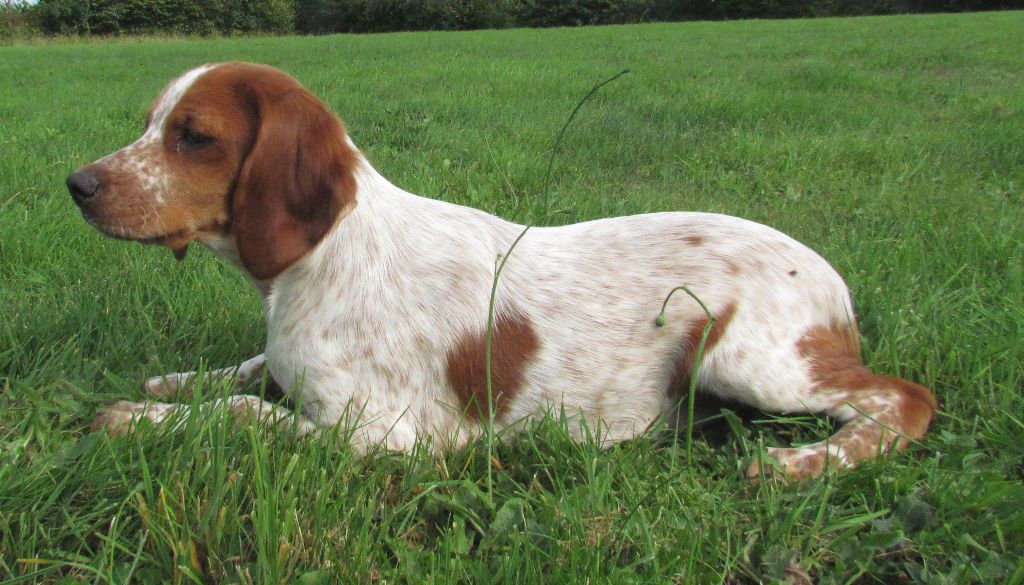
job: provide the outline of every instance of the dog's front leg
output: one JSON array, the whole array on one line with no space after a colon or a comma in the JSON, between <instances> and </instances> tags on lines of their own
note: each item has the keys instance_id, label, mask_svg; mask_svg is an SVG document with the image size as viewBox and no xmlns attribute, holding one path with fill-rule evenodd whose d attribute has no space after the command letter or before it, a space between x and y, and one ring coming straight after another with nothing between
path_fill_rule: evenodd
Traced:
<instances>
[{"instance_id":1,"label":"dog's front leg","mask_svg":"<svg viewBox=\"0 0 1024 585\"><path fill-rule=\"evenodd\" d=\"M147 395L160 398L186 398L187 394L200 375L196 372L176 372L148 379L143 384L144 390ZM202 382L224 378L233 377L234 388L240 390L252 379L257 379L262 376L266 363L265 354L260 354L243 362L237 366L219 369L206 372L202 375Z\"/></svg>"},{"instance_id":2,"label":"dog's front leg","mask_svg":"<svg viewBox=\"0 0 1024 585\"><path fill-rule=\"evenodd\" d=\"M237 424L262 424L281 430L293 429L299 437L304 436L317 428L317 424L305 416L252 395L233 395L224 398L206 402L195 407L184 404L173 404L147 401L141 402L121 401L100 410L89 427L94 431L104 431L112 435L127 435L138 429L141 421L146 420L155 425L173 424L174 429L181 428L190 412L197 409L199 415L208 418L213 411L226 409Z\"/></svg>"}]
</instances>

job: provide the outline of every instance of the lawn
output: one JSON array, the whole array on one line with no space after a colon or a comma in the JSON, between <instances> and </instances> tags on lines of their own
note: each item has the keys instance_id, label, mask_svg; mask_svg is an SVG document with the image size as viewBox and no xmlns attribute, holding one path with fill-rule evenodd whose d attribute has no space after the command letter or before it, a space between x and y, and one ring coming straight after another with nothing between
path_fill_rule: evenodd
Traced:
<instances>
[{"instance_id":1,"label":"lawn","mask_svg":"<svg viewBox=\"0 0 1024 585\"><path fill-rule=\"evenodd\" d=\"M0 541L0 582L197 583L735 583L782 580L829 583L1024 583L1024 158L1024 12L979 14L291 38L61 42L0 47ZM136 138L150 101L170 78L200 63L236 59L268 63L291 72L345 119L355 140L383 174L408 191L481 208L523 223L550 224L661 210L702 210L743 216L781 229L819 251L848 279L862 324L865 360L876 370L931 386L942 404L929 436L907 451L848 472L795 485L748 483L741 470L759 446L815 441L829 433L828 420L713 409L697 430L692 465L685 458L685 439L661 429L608 450L569 441L557 417L498 444L493 459L481 442L436 461L425 453L354 458L345 446L229 427L223 419L189 420L180 433L153 429L119 440L87 432L96 409L119 399L141 400L140 381L162 372L231 365L260 352L265 338L258 297L235 270L196 248L180 266L165 249L103 239L82 221L62 184L69 171ZM577 100L598 82L626 68L631 72L600 90L581 110L557 154L549 197L543 193L545 168L556 134ZM227 391L213 383L199 391L204 399Z\"/></svg>"}]
</instances>

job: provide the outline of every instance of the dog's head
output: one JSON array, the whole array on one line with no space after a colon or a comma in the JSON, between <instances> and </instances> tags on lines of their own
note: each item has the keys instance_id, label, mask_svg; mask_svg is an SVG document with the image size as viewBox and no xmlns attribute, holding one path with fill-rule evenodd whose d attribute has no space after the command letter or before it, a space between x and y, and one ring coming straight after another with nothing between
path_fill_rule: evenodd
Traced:
<instances>
[{"instance_id":1,"label":"dog's head","mask_svg":"<svg viewBox=\"0 0 1024 585\"><path fill-rule=\"evenodd\" d=\"M347 140L343 124L319 100L288 75L271 67L242 63L200 66L172 81L156 98L149 110L144 134L135 142L72 173L67 180L68 189L86 220L100 231L117 238L167 245L180 257L190 241L198 239L226 247L256 279L272 278L311 250L355 201L354 171L359 155Z\"/></svg>"}]
</instances>

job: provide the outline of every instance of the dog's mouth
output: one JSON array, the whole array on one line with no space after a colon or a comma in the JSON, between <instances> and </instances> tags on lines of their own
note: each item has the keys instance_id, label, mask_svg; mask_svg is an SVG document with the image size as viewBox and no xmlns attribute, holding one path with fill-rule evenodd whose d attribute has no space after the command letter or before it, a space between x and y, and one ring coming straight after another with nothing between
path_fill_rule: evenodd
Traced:
<instances>
[{"instance_id":1,"label":"dog's mouth","mask_svg":"<svg viewBox=\"0 0 1024 585\"><path fill-rule=\"evenodd\" d=\"M107 236L118 240L138 242L142 244L159 245L168 247L179 261L185 257L189 243L193 240L205 234L214 234L223 235L227 230L227 221L216 221L194 228L185 228L164 233L152 234L136 234L133 229L120 223L115 224L98 221L83 211L83 216L88 223L99 232Z\"/></svg>"}]
</instances>

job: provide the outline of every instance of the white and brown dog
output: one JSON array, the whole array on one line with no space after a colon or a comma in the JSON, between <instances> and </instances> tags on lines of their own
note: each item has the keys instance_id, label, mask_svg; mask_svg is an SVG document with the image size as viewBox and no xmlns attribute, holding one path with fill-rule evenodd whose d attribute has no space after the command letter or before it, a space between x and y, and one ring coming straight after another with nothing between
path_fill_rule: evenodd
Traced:
<instances>
[{"instance_id":1,"label":"white and brown dog","mask_svg":"<svg viewBox=\"0 0 1024 585\"><path fill-rule=\"evenodd\" d=\"M859 360L859 339L847 286L831 266L813 251L772 228L733 217L701 213L659 213L529 230L509 257L497 286L492 344L492 397L488 399L485 351L490 297L497 262L524 228L478 210L415 196L392 185L375 170L348 137L341 121L293 78L271 67L241 63L198 66L170 83L151 105L144 135L131 145L74 172L66 183L87 221L107 236L167 245L179 254L195 239L244 270L263 294L268 336L265 354L218 373L243 381L264 367L297 404L295 415L249 395L230 398L231 408L275 420L290 419L301 433L340 422L351 425L353 447L409 448L421 437L441 449L462 443L492 418L500 429L555 408L600 429L610 442L630 438L675 407L686 393L708 316L693 298L680 294L670 302L664 327L655 322L670 290L685 283L715 316L697 372L700 391L777 413L824 413L846 423L828 441L769 452L791 477L815 476L828 467L850 466L924 435L935 407L931 391L912 382L871 373ZM121 402L99 413L95 426L127 433L141 416L158 423L185 405ZM147 392L165 398L188 386L192 374L173 374L146 381Z\"/></svg>"}]
</instances>

